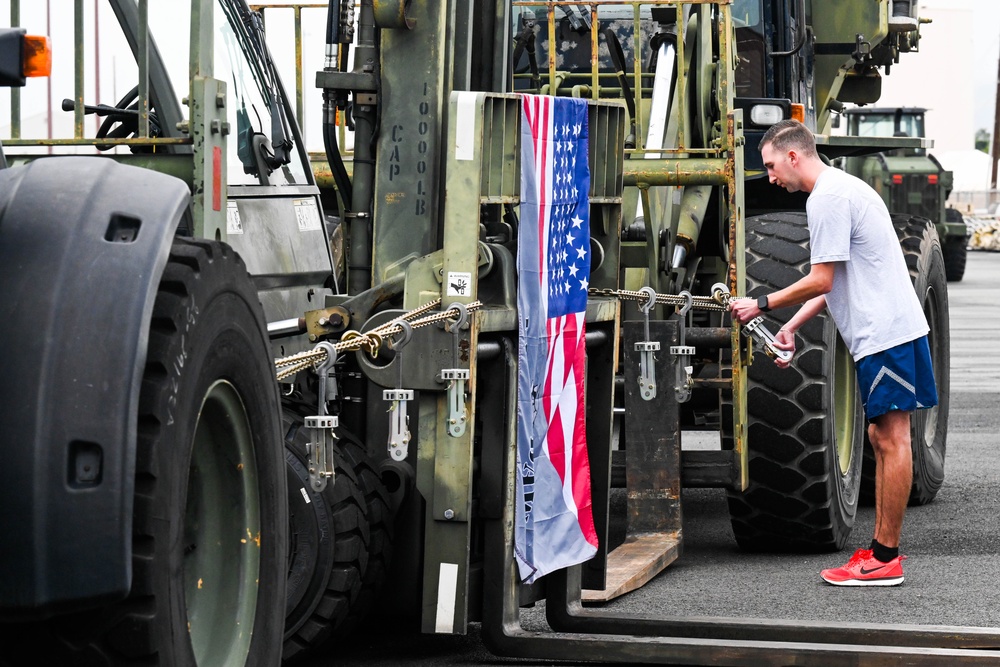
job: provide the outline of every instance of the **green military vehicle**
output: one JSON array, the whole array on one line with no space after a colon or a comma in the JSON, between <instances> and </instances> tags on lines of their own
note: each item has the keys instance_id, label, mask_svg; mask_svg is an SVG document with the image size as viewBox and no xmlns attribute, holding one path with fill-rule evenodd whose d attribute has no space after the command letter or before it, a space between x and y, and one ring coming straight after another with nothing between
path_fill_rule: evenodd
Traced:
<instances>
[{"instance_id":1,"label":"green military vehicle","mask_svg":"<svg viewBox=\"0 0 1000 667\"><path fill-rule=\"evenodd\" d=\"M58 130L60 105L23 86L27 54L20 25L40 24L39 3L10 2L11 28L0 35L3 84L13 86L0 180L0 450L0 661L16 665L273 665L336 648L365 627L394 633L409 620L426 633L463 634L476 622L495 653L549 660L702 664L908 663L975 658L983 636L961 631L719 619L641 618L582 606L638 588L679 556L684 543L681 487L726 488L735 540L744 549L835 550L846 544L864 484L864 428L851 361L828 316L805 326L792 369L778 373L767 354L768 329L790 316L778 310L751 332L731 325L726 300L781 288L809 270L803 200L768 185L756 147L769 125L794 114L813 129L827 158L919 145L919 140L828 136L831 109L878 100L881 72L916 45L918 23L912 1L646 0L587 4L548 0L372 0L248 5L242 0L73 2L73 34L53 47L73 63L48 81L71 123L63 135L29 123L44 117ZM585 116L553 141L565 164L570 135L585 145L587 180L559 181L560 191L582 197L590 233L567 232L587 266L574 286L585 290L576 341L586 357L572 383L589 463L589 481L572 489L590 492L594 558L535 578L517 573L526 553L515 529L534 506L525 493L535 469L519 452L519 396L522 236L532 229L532 205L522 179L524 93L577 98ZM947 293L938 236L924 219L901 217L896 224L931 330L940 404L930 422L914 424L914 502L929 502L941 485L948 412ZM310 127L303 61L322 52L321 154L308 154L299 124ZM294 47L295 95L286 94L267 43ZM129 63L114 79L134 88L107 105L92 72ZM625 542L609 542L612 486L625 485ZM550 633L521 626L520 608L544 599ZM718 450L683 451L682 430L718 433ZM309 28L323 25L321 44L309 45Z\"/></svg>"},{"instance_id":2,"label":"green military vehicle","mask_svg":"<svg viewBox=\"0 0 1000 667\"><path fill-rule=\"evenodd\" d=\"M942 245L947 279L951 281L962 281L966 265L967 247L971 232L965 223L961 212L946 205L953 186L953 176L924 146L891 150L867 156L845 158L843 169L864 180L879 192L890 211L923 217L934 222ZM888 108L865 106L845 110L848 135L868 137L891 136L925 137L924 108L910 107Z\"/></svg>"}]
</instances>

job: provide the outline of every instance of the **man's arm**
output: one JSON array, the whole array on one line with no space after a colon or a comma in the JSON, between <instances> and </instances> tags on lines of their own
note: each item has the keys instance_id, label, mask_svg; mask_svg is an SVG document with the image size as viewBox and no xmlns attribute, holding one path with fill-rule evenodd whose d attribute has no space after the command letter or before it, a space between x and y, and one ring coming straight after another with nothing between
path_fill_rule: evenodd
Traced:
<instances>
[{"instance_id":1,"label":"man's arm","mask_svg":"<svg viewBox=\"0 0 1000 667\"><path fill-rule=\"evenodd\" d=\"M779 331L786 332L793 336L804 323L823 310L826 306L825 296L818 296L807 301Z\"/></svg>"},{"instance_id":2,"label":"man's arm","mask_svg":"<svg viewBox=\"0 0 1000 667\"><path fill-rule=\"evenodd\" d=\"M774 347L780 350L789 351L794 355L795 349L795 334L802 325L825 308L826 304L825 296L818 296L806 302L796 313L775 335ZM784 361L776 357L775 364L782 368L790 366L790 361Z\"/></svg>"},{"instance_id":3,"label":"man's arm","mask_svg":"<svg viewBox=\"0 0 1000 667\"><path fill-rule=\"evenodd\" d=\"M808 274L789 286L768 295L768 308L773 309L806 303L818 297L822 297L832 289L835 263L829 262L825 263L813 264ZM755 299L738 299L730 302L730 309L734 317L739 323L744 324L761 314ZM822 302L806 319L813 316L825 307L825 298ZM801 313L803 308L795 317Z\"/></svg>"}]
</instances>

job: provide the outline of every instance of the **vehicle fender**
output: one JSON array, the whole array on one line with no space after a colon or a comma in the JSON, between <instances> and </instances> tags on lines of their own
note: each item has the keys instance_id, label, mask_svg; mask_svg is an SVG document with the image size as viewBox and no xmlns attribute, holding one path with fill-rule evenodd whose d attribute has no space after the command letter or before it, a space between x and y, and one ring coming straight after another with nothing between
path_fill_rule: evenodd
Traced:
<instances>
[{"instance_id":1,"label":"vehicle fender","mask_svg":"<svg viewBox=\"0 0 1000 667\"><path fill-rule=\"evenodd\" d=\"M126 596L131 582L131 533L138 403L153 304L178 222L189 212L188 186L174 177L96 157L55 157L0 171L0 536L0 617L21 619L83 608Z\"/></svg>"}]
</instances>

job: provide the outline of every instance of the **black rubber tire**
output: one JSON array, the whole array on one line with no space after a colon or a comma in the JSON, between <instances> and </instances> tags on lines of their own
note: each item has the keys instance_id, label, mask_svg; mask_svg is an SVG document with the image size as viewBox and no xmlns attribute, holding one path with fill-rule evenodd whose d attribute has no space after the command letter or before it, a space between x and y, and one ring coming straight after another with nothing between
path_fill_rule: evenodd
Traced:
<instances>
[{"instance_id":1,"label":"black rubber tire","mask_svg":"<svg viewBox=\"0 0 1000 667\"><path fill-rule=\"evenodd\" d=\"M947 281L952 282L958 282L963 279L967 262L967 242L965 238L951 238L944 242L943 251L943 258L946 274Z\"/></svg>"},{"instance_id":2,"label":"black rubber tire","mask_svg":"<svg viewBox=\"0 0 1000 667\"><path fill-rule=\"evenodd\" d=\"M357 602L346 622L334 632L334 639L350 638L372 613L378 598L387 579L392 556L393 536L393 518L389 493L373 461L367 454L363 443L347 430L339 428L341 450L346 460L353 468L365 497L366 513L370 535L368 566L362 579L361 591Z\"/></svg>"},{"instance_id":3,"label":"black rubber tire","mask_svg":"<svg viewBox=\"0 0 1000 667\"><path fill-rule=\"evenodd\" d=\"M823 311L798 331L796 354L789 369L780 369L757 346L748 375L748 411L749 487L743 492L728 491L728 502L734 535L741 549L757 551L826 551L842 549L854 526L861 473L863 422L852 362L829 314ZM746 222L746 267L748 296L766 294L787 286L809 271L808 231L804 213L779 213L748 218ZM767 326L773 333L797 310L790 307L769 313Z\"/></svg>"},{"instance_id":4,"label":"black rubber tire","mask_svg":"<svg viewBox=\"0 0 1000 667\"><path fill-rule=\"evenodd\" d=\"M370 535L366 510L366 500L353 466L345 457L340 446L334 449L335 479L318 494L308 486L306 445L311 437L301 418L285 410L283 419L286 449L299 465L292 462L288 473L299 477L300 483L289 489L291 529L288 569L289 591L283 657L285 661L299 659L314 652L356 613L364 575L368 568Z\"/></svg>"},{"instance_id":5,"label":"black rubber tire","mask_svg":"<svg viewBox=\"0 0 1000 667\"><path fill-rule=\"evenodd\" d=\"M283 450L280 444L278 395L270 347L257 295L238 254L221 242L176 239L159 286L150 327L147 359L140 395L133 531L132 590L125 601L91 612L61 616L25 629L21 664L153 665L213 667L222 663L271 667L280 661L284 603L287 519Z\"/></svg>"},{"instance_id":6,"label":"black rubber tire","mask_svg":"<svg viewBox=\"0 0 1000 667\"><path fill-rule=\"evenodd\" d=\"M286 599L285 642L282 658L286 661L300 656L310 648L308 642L298 640L294 635L308 618L324 592L333 564L333 547L334 533L332 523L331 509L320 493L314 490L309 483L307 463L294 451L286 446L286 469L288 480L289 521L288 576Z\"/></svg>"},{"instance_id":7,"label":"black rubber tire","mask_svg":"<svg viewBox=\"0 0 1000 667\"><path fill-rule=\"evenodd\" d=\"M950 326L945 259L935 227L931 221L924 218L893 214L893 224L900 242L911 280L931 329L928 336L939 402L935 408L916 411L911 421L911 445L913 452L913 482L909 499L909 505L923 505L932 501L943 484L950 396ZM875 505L875 462L873 449L866 432L860 501L866 505Z\"/></svg>"}]
</instances>

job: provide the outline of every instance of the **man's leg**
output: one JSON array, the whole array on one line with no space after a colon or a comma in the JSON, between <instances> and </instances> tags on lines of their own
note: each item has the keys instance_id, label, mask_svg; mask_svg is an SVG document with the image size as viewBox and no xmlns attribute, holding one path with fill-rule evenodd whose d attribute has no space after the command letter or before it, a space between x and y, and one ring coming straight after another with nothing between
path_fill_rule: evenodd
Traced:
<instances>
[{"instance_id":1,"label":"man's leg","mask_svg":"<svg viewBox=\"0 0 1000 667\"><path fill-rule=\"evenodd\" d=\"M890 548L898 548L903 521L912 483L912 459L910 433L910 412L895 410L877 417L868 427L869 438L873 446L876 462L876 520L874 538L881 544Z\"/></svg>"}]
</instances>

